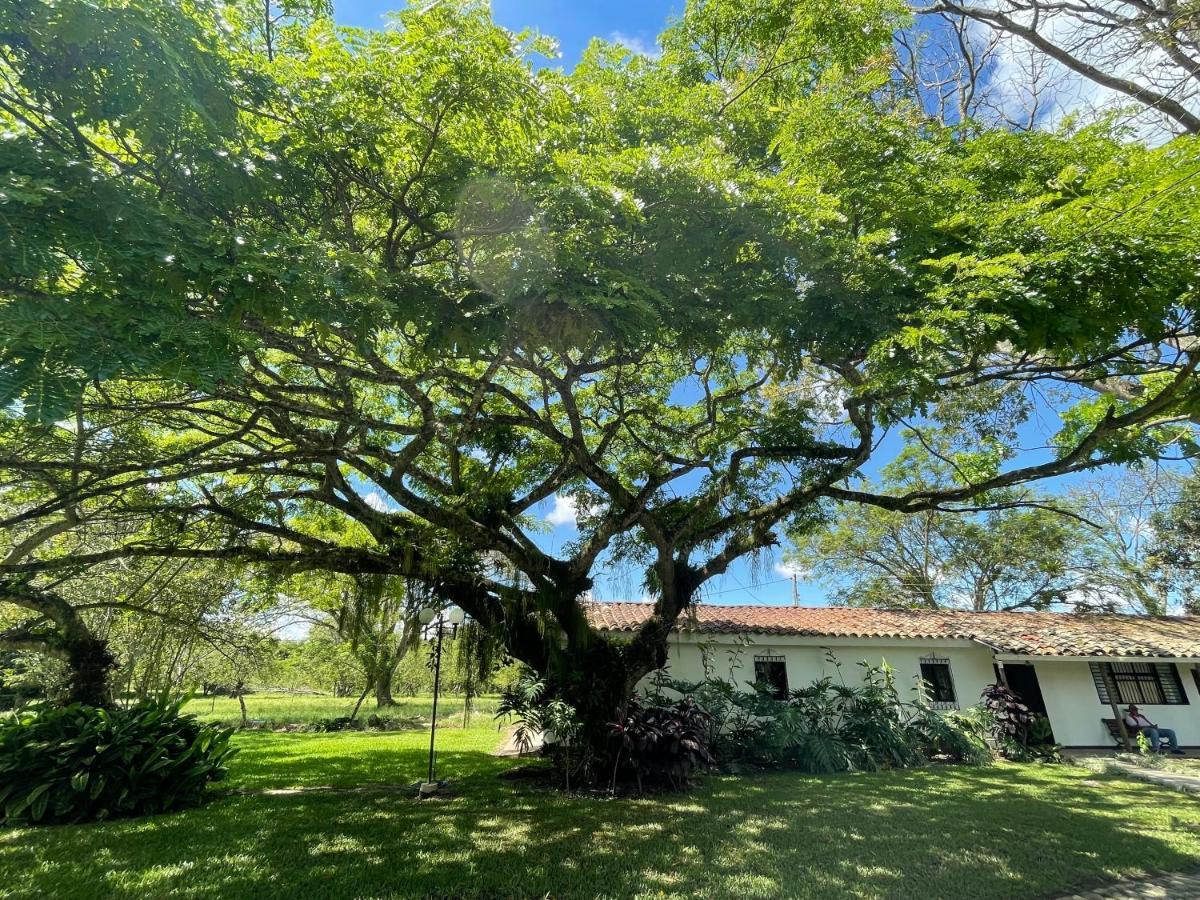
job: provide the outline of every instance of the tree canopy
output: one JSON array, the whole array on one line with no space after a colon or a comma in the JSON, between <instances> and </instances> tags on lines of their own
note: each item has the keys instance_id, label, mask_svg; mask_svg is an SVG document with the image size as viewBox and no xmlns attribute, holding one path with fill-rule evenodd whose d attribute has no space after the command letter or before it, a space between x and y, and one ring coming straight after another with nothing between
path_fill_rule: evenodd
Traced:
<instances>
[{"instance_id":1,"label":"tree canopy","mask_svg":"<svg viewBox=\"0 0 1200 900\"><path fill-rule=\"evenodd\" d=\"M663 34L661 59L596 40L571 73L535 65L551 42L497 27L482 3L440 3L404 10L379 32L339 28L319 15L277 21L266 53L261 21L205 2L43 2L0 9L0 191L0 369L6 402L0 468L12 507L2 522L12 550L0 566L0 598L28 612L27 642L70 619L58 585L115 559L222 560L284 574L312 571L403 577L462 607L519 658L553 677L589 721L602 722L644 674L664 662L666 633L708 581L817 516L821 502L860 504L900 513L968 507L976 497L1103 464L1190 449L1198 399L1193 352L1199 146L1188 136L1151 149L1098 126L1057 132L965 131L941 123L892 84L893 34L907 19L897 3L696 2ZM589 628L579 604L601 566L639 567L656 610L631 641L611 641ZM896 429L939 430L946 480L887 493L858 477ZM555 495L575 500L579 538L555 553L537 540L539 506ZM1051 420L1042 454L1017 455L1013 429ZM87 529L110 537L102 544L68 538ZM985 414L999 391L1008 421Z\"/></svg>"}]
</instances>

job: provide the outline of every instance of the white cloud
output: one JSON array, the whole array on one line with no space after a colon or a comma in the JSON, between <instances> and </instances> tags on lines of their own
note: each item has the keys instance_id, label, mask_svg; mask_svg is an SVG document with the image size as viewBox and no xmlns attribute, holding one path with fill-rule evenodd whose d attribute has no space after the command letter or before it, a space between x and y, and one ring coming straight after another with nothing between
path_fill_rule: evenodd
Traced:
<instances>
[{"instance_id":1,"label":"white cloud","mask_svg":"<svg viewBox=\"0 0 1200 900\"><path fill-rule=\"evenodd\" d=\"M545 517L548 522L555 526L566 525L577 526L577 502L573 497L556 494L554 498L554 507Z\"/></svg>"},{"instance_id":2,"label":"white cloud","mask_svg":"<svg viewBox=\"0 0 1200 900\"><path fill-rule=\"evenodd\" d=\"M661 57L661 49L655 44L649 43L639 36L629 35L619 31L614 31L609 33L607 40L612 43L621 44L635 54L655 58Z\"/></svg>"},{"instance_id":3,"label":"white cloud","mask_svg":"<svg viewBox=\"0 0 1200 900\"><path fill-rule=\"evenodd\" d=\"M802 579L806 579L810 576L811 572L794 561L780 561L775 564L774 569L777 574L783 577L789 578L796 576Z\"/></svg>"},{"instance_id":4,"label":"white cloud","mask_svg":"<svg viewBox=\"0 0 1200 900\"><path fill-rule=\"evenodd\" d=\"M378 490L373 490L364 498L364 502L373 509L379 512L389 512L393 510L394 504Z\"/></svg>"}]
</instances>

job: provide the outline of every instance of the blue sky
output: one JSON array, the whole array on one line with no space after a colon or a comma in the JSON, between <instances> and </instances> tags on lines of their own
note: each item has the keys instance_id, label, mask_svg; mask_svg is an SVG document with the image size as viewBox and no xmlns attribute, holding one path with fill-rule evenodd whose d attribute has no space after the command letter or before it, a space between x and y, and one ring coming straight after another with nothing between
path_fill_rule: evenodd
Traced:
<instances>
[{"instance_id":1,"label":"blue sky","mask_svg":"<svg viewBox=\"0 0 1200 900\"><path fill-rule=\"evenodd\" d=\"M596 36L611 40L620 40L636 49L653 48L656 37L671 16L682 12L684 0L493 0L493 16L498 23L513 30L532 28L559 40L563 65L569 67L575 63L591 38ZM335 0L335 17L342 24L369 28L381 26L387 13L405 6L400 0Z\"/></svg>"}]
</instances>

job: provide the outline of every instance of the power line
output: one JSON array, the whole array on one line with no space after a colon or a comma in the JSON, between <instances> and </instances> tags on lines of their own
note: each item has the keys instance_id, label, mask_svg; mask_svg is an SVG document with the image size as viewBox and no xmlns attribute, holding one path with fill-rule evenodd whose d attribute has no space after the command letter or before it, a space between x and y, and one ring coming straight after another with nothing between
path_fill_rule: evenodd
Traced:
<instances>
[{"instance_id":1,"label":"power line","mask_svg":"<svg viewBox=\"0 0 1200 900\"><path fill-rule=\"evenodd\" d=\"M742 587L725 589L718 591L705 592L705 596L717 596L734 592L738 592L750 594L753 599L760 599L754 594L763 588L790 581L790 578L782 578L755 585L753 592L750 588ZM730 576L737 580L735 576L730 573Z\"/></svg>"}]
</instances>

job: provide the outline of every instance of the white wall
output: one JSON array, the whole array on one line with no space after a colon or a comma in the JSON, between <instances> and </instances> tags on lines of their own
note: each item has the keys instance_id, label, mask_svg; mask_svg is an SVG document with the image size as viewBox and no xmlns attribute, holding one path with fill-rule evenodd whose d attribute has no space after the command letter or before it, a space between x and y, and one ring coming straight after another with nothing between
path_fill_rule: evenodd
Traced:
<instances>
[{"instance_id":1,"label":"white wall","mask_svg":"<svg viewBox=\"0 0 1200 900\"><path fill-rule=\"evenodd\" d=\"M1089 665L1087 661L1037 658L1028 661L1033 662L1057 743L1069 746L1115 746L1101 719L1112 717L1111 706L1099 699ZM1190 672L1192 664L1178 664L1176 668L1189 703L1185 705L1155 705L1142 707L1143 712L1152 722L1176 730L1181 745L1200 745L1200 696Z\"/></svg>"},{"instance_id":2,"label":"white wall","mask_svg":"<svg viewBox=\"0 0 1200 900\"><path fill-rule=\"evenodd\" d=\"M747 644L740 644L733 635L701 636L683 634L671 637L667 675L685 681L700 681L704 676L704 653L708 654L715 676L731 679L746 689L754 682L754 655L784 656L790 689L803 687L826 675L838 678L837 668L827 661L826 648L841 662L841 676L848 684L862 680L861 660L877 665L885 661L895 670L896 682L903 698L910 697L922 657L948 658L959 707L975 705L983 688L996 680L992 651L971 641L886 640L815 638L749 634ZM1111 707L1099 700L1088 662L1076 659L1003 657L1009 662L1033 663L1057 743L1067 746L1114 747L1102 719L1111 717ZM1176 729L1181 744L1200 747L1200 696L1190 672L1193 663L1181 663L1176 666L1189 703L1185 705L1160 705L1144 707L1145 714L1159 725Z\"/></svg>"},{"instance_id":3,"label":"white wall","mask_svg":"<svg viewBox=\"0 0 1200 900\"><path fill-rule=\"evenodd\" d=\"M848 683L858 683L863 677L862 660L877 666L885 661L894 669L897 686L903 699L908 699L915 687L921 658L931 656L948 659L959 707L968 707L976 703L984 686L995 681L991 651L977 644L966 641L898 641L860 639L806 638L770 635L750 635L751 644L742 647L733 636L698 636L672 635L667 670L668 677L699 682L704 676L704 653L708 654L715 676L732 680L746 689L754 682L754 656L759 655L784 656L790 689L804 687L826 675L838 679L838 667L827 660L827 648L840 664L840 677Z\"/></svg>"}]
</instances>

